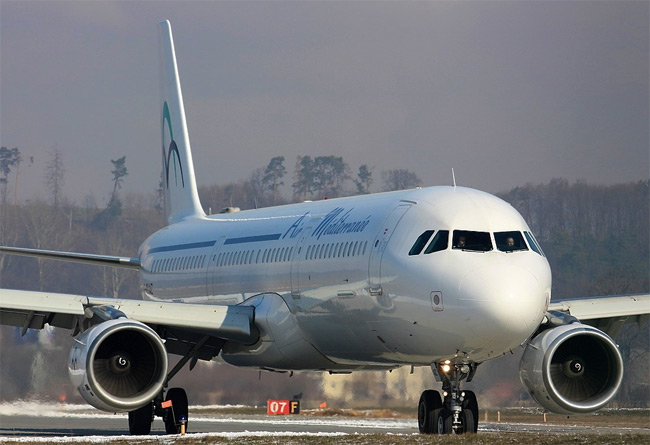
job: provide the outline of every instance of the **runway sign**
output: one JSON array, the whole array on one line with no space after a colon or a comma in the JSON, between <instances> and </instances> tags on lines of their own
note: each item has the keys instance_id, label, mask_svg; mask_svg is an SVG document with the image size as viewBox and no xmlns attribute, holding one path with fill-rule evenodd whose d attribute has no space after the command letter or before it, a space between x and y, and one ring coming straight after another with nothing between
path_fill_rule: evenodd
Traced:
<instances>
[{"instance_id":1,"label":"runway sign","mask_svg":"<svg viewBox=\"0 0 650 445\"><path fill-rule=\"evenodd\" d=\"M278 415L299 414L300 410L300 402L297 400L273 400L269 399L267 402L267 415Z\"/></svg>"}]
</instances>

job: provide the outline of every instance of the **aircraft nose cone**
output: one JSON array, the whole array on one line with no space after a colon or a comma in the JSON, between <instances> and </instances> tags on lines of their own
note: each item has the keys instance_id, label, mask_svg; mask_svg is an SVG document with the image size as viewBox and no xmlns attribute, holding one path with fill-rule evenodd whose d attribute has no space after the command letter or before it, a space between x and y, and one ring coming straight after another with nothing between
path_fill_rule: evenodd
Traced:
<instances>
[{"instance_id":1,"label":"aircraft nose cone","mask_svg":"<svg viewBox=\"0 0 650 445\"><path fill-rule=\"evenodd\" d=\"M478 318L481 334L485 340L503 345L517 346L523 341L536 329L544 315L545 295L536 277L524 268L497 264L480 268L467 275L461 282L459 289L459 302Z\"/></svg>"}]
</instances>

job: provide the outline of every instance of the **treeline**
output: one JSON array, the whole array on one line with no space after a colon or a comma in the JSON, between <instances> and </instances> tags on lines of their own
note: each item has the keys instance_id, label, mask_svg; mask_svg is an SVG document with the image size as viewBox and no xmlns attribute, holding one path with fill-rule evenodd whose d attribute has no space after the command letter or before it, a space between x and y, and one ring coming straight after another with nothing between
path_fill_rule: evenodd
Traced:
<instances>
[{"instance_id":1,"label":"treeline","mask_svg":"<svg viewBox=\"0 0 650 445\"><path fill-rule=\"evenodd\" d=\"M553 269L554 298L645 292L650 289L649 194L649 181L643 181L605 186L555 179L546 184L524 185L500 195L520 211L538 237ZM69 203L62 194L47 201L34 200L27 204L12 204L5 173L0 208L0 244L5 245L136 257L139 244L164 223L157 193L121 195L117 190L126 173L123 159L113 161L115 180L108 209L99 209L90 199L81 206ZM354 400L370 403L415 404L421 388L434 386L433 377L427 368L410 376L407 371L373 375L380 388L368 384L370 376L362 373L344 377L315 374L280 375L257 372L236 370L227 365L202 364L193 371L193 377L178 377L187 388L193 403L261 403L267 398L289 397L300 392L313 401L328 396L328 403L352 404ZM69 334L65 332L31 332L21 339L19 330L2 326L0 330L0 401L41 395L57 400L62 387L68 400L81 401L68 383L65 363L70 345ZM5 255L0 257L0 287L130 298L139 296L138 274L132 271ZM204 207L215 210L227 206L251 208L288 202L281 192L286 173L282 158L274 158L266 168L257 170L248 179L232 184L199 188ZM631 325L622 333L626 365L625 386L618 400L643 404L649 400L648 351L650 338L647 325L640 328ZM370 191L372 175L336 180L338 160L322 161L317 169L317 158L300 158L297 166L313 173L314 178L305 181L292 200ZM496 406L508 405L527 398L517 379L517 362L504 359L486 363L479 368L474 388L486 397L494 397Z\"/></svg>"},{"instance_id":2,"label":"treeline","mask_svg":"<svg viewBox=\"0 0 650 445\"><path fill-rule=\"evenodd\" d=\"M327 156L297 156L291 183L286 183L289 179L284 156L273 157L266 167L254 170L248 178L230 184L203 186L199 187L200 198L206 212L215 213L225 207L238 207L242 209L250 209L310 200L316 200L371 193L375 191L389 191L419 187L423 183L414 172L404 169L396 169L380 172L381 182L379 188L372 188L375 181L372 168L365 164L359 167L356 174L352 175L350 167L342 157L331 155ZM291 197L287 198L283 192L288 187L291 191Z\"/></svg>"}]
</instances>

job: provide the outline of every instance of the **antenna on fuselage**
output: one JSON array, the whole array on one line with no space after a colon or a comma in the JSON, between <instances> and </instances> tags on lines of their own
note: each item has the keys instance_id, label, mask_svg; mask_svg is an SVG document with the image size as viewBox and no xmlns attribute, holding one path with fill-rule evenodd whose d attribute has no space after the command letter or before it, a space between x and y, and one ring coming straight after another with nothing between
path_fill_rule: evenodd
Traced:
<instances>
[{"instance_id":1,"label":"antenna on fuselage","mask_svg":"<svg viewBox=\"0 0 650 445\"><path fill-rule=\"evenodd\" d=\"M456 180L453 166L451 170L452 172L452 177L453 187L456 187Z\"/></svg>"}]
</instances>

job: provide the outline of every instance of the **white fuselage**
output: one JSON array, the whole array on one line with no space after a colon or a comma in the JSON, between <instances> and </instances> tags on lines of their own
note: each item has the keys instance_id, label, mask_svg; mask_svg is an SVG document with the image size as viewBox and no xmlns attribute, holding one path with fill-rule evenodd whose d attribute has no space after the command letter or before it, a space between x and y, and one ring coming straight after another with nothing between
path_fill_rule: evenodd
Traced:
<instances>
[{"instance_id":1,"label":"white fuselage","mask_svg":"<svg viewBox=\"0 0 650 445\"><path fill-rule=\"evenodd\" d=\"M260 343L246 348L224 348L224 357L247 357L227 361L242 365L286 369L353 369L411 364L423 365L449 358L461 362L479 362L496 357L523 343L539 326L550 299L551 271L522 216L507 203L489 194L462 187L433 187L422 189L320 201L190 219L166 227L147 239L140 248L142 289L146 299L213 304L250 304L256 306L256 324L262 328ZM502 246L510 232L521 237L517 251ZM481 242L480 247L456 245L466 235ZM427 247L437 242L437 250Z\"/></svg>"}]
</instances>

